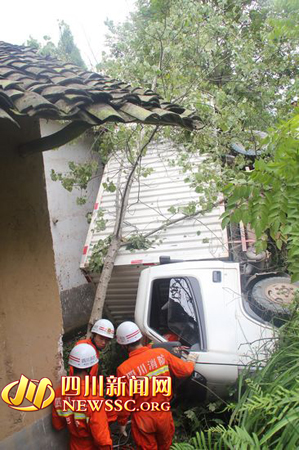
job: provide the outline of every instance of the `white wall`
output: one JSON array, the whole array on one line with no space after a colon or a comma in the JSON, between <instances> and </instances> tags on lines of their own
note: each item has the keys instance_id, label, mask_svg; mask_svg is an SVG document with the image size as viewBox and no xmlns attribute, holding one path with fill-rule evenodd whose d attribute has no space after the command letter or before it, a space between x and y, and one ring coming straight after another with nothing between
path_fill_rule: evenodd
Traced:
<instances>
[{"instance_id":1,"label":"white wall","mask_svg":"<svg viewBox=\"0 0 299 450\"><path fill-rule=\"evenodd\" d=\"M100 182L100 176L89 184L87 195L87 203L81 206L76 203L77 196L80 196L80 191L76 189L70 192L63 188L59 181L55 182L51 180L51 169L64 173L69 171L68 162L73 161L77 163L92 159L96 159L96 155L91 153L91 149L93 142L92 136L83 136L57 150L51 150L43 153L46 179L48 202L55 257L56 270L60 291L66 291L87 283L85 278L79 268L80 261L89 225L86 219L86 213L93 210L94 205ZM54 121L41 121L41 136L45 136L60 130L64 126Z\"/></svg>"}]
</instances>

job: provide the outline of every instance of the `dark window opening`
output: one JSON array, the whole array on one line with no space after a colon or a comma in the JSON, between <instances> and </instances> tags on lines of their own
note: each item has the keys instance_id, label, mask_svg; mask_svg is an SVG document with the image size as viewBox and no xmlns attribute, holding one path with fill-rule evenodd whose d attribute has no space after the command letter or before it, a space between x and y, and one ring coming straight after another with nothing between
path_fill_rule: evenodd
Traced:
<instances>
[{"instance_id":1,"label":"dark window opening","mask_svg":"<svg viewBox=\"0 0 299 450\"><path fill-rule=\"evenodd\" d=\"M150 327L159 334L169 341L180 341L183 345L192 346L195 344L200 344L200 337L198 321L196 315L194 294L187 279L183 278L168 278L155 280L153 284L150 315Z\"/></svg>"}]
</instances>

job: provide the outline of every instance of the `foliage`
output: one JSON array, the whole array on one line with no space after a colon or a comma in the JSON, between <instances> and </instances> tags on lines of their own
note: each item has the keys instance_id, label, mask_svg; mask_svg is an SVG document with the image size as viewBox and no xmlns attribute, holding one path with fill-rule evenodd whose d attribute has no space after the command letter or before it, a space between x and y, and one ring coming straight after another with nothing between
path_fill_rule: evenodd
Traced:
<instances>
[{"instance_id":1,"label":"foliage","mask_svg":"<svg viewBox=\"0 0 299 450\"><path fill-rule=\"evenodd\" d=\"M126 241L126 249L131 251L139 249L140 250L146 250L150 248L156 240L146 238L144 235L135 233L130 236Z\"/></svg>"},{"instance_id":2,"label":"foliage","mask_svg":"<svg viewBox=\"0 0 299 450\"><path fill-rule=\"evenodd\" d=\"M128 352L113 339L107 346L100 354L100 358L99 362L101 370L101 374L105 376L116 375L116 370L118 366L128 358Z\"/></svg>"},{"instance_id":3,"label":"foliage","mask_svg":"<svg viewBox=\"0 0 299 450\"><path fill-rule=\"evenodd\" d=\"M192 109L196 108L202 123L201 129L195 132L167 129L163 130L164 136L184 145L174 157L172 162L186 168L192 167L192 175L186 179L199 195L197 205L188 205L184 213L188 214L197 206L207 210L217 201L219 192L223 191L229 197L228 206L229 212L224 218L223 226L230 220L248 222L256 232L258 239L258 250L266 248L269 235L279 249L287 250L289 267L294 279L299 279L297 212L296 207L298 200L296 185L298 136L298 115L289 118L293 111L292 100L298 91L298 71L299 9L297 0L235 0L209 0L205 1L183 0L138 0L137 11L121 26L115 26L111 21L107 22L109 52L103 56L99 69L116 78L128 80L137 85L154 89L168 101L181 102ZM98 149L105 163L116 149L122 149L130 162L134 160L132 136L136 131L128 127L109 125L101 140ZM243 168L247 165L252 166L252 162L242 156L228 158L231 144L241 142L246 149L258 150L262 144L257 131L266 131L280 122L281 124L267 141L267 154L259 159L252 174L244 175ZM31 38L31 43L42 51L75 61L78 55L69 26L60 21L60 40L57 48L46 35L44 47ZM194 163L193 154L203 153L205 157L199 165ZM107 180L105 188L111 192L117 188L114 182ZM63 183L69 190L75 181L67 177ZM145 168L139 167L136 172L146 176Z\"/></svg>"},{"instance_id":4,"label":"foliage","mask_svg":"<svg viewBox=\"0 0 299 450\"><path fill-rule=\"evenodd\" d=\"M98 169L98 163L94 161L87 162L82 164L79 164L71 161L68 163L70 171L66 175L59 172L55 172L53 168L51 171L51 179L54 181L60 181L63 187L70 192L75 188L79 189L81 192L81 196L77 198L77 204L86 204L86 197L82 192L86 190L89 181L96 176Z\"/></svg>"},{"instance_id":5,"label":"foliage","mask_svg":"<svg viewBox=\"0 0 299 450\"><path fill-rule=\"evenodd\" d=\"M71 62L76 65L86 70L86 66L81 56L80 50L79 50L74 41L73 35L68 24L63 21L59 21L60 37L57 48L57 56L61 59L65 60L67 62Z\"/></svg>"},{"instance_id":6,"label":"foliage","mask_svg":"<svg viewBox=\"0 0 299 450\"><path fill-rule=\"evenodd\" d=\"M163 130L164 136L173 139L176 144L184 143L174 155L172 163L178 164L185 170L192 167L192 173L185 181L191 183L198 195L198 202L186 206L184 213L189 215L196 209L209 209L215 204L221 191L230 197L228 204L229 212L222 224L227 225L228 220L250 223L259 238L258 249L266 247L269 234L279 248L287 248L290 268L296 278L299 268L297 243L298 239L295 207L286 207L286 200L291 194L291 204L297 202L294 174L285 174L284 187L280 193L279 177L283 167L273 167L267 163L274 154L283 132L286 136L284 147L290 149L289 118L293 110L291 101L298 90L298 2L291 0L280 1L244 0L209 0L205 1L183 0L138 0L136 12L121 26L116 26L110 21L106 22L110 33L107 38L109 52L104 54L99 69L116 78L128 80L133 84L154 89L168 101L179 102L192 109L197 109L202 125L201 130L192 132L167 128ZM97 148L105 163L116 150L122 149L128 161L134 161L134 127L109 125ZM277 132L277 139L270 136L266 156L262 156L256 165L257 173L246 176L243 172L245 165L252 166L252 162L242 155L229 156L231 143L242 143L245 148L257 151L262 145L258 131L266 131L281 120L288 120ZM296 162L295 152L293 157L282 149L277 154L277 164L286 157L286 167ZM116 183L107 179L105 188L111 192L116 189ZM194 155L203 154L204 158L200 164L194 162ZM146 177L145 169L139 166L136 173ZM69 30L63 22L61 27L67 38ZM61 33L60 50L67 47ZM297 141L294 122L293 145ZM272 176L276 183L273 188L269 180ZM66 186L70 186L70 181L66 180Z\"/></svg>"},{"instance_id":7,"label":"foliage","mask_svg":"<svg viewBox=\"0 0 299 450\"><path fill-rule=\"evenodd\" d=\"M68 363L69 354L72 349L77 341L84 338L84 333L81 329L71 336L64 336L63 339L63 357L64 367L67 372L69 368Z\"/></svg>"},{"instance_id":8,"label":"foliage","mask_svg":"<svg viewBox=\"0 0 299 450\"><path fill-rule=\"evenodd\" d=\"M241 175L233 182L227 185L224 191L228 197L227 210L223 217L223 228L229 220L236 222L242 220L245 224L249 224L254 230L258 241L256 247L258 251L266 250L268 243L268 234L272 238L279 250L286 247L288 254L288 262L293 281L299 281L299 262L298 258L299 252L299 141L298 136L299 114L295 114L291 119L281 124L268 138L268 145L273 151L273 157L268 159L262 158L257 160L253 171Z\"/></svg>"},{"instance_id":9,"label":"foliage","mask_svg":"<svg viewBox=\"0 0 299 450\"><path fill-rule=\"evenodd\" d=\"M106 228L107 221L104 217L104 210L101 208L99 208L97 212L97 217L95 223L95 229L97 232L102 231L104 231Z\"/></svg>"},{"instance_id":10,"label":"foliage","mask_svg":"<svg viewBox=\"0 0 299 450\"><path fill-rule=\"evenodd\" d=\"M30 35L26 42L26 45L32 47L36 49L40 55L45 56L57 57L57 49L56 45L52 42L51 37L47 36L48 35L43 36L43 43L41 43Z\"/></svg>"},{"instance_id":11,"label":"foliage","mask_svg":"<svg viewBox=\"0 0 299 450\"><path fill-rule=\"evenodd\" d=\"M114 183L108 178L107 177L107 181L102 183L105 190L109 192L114 192L116 191L116 187Z\"/></svg>"},{"instance_id":12,"label":"foliage","mask_svg":"<svg viewBox=\"0 0 299 450\"><path fill-rule=\"evenodd\" d=\"M177 137L191 152L198 149L214 155L226 155L233 140L257 148L258 142L253 130L266 130L273 122L273 109L275 104L276 114L283 114L291 108L283 100L285 96L284 89L290 88L290 78L297 73L296 42L277 39L274 44L270 22L279 16L274 10L271 2L244 0L201 1L185 0L161 1L138 0L137 10L123 26L116 26L111 22L107 22L109 30L108 41L110 52L105 55L99 68L113 76L131 81L134 84L151 88L153 78L157 80L156 90L169 101L179 101L192 108L196 108L205 127L198 132L183 132L166 129L165 133L171 138Z\"/></svg>"},{"instance_id":13,"label":"foliage","mask_svg":"<svg viewBox=\"0 0 299 450\"><path fill-rule=\"evenodd\" d=\"M231 414L225 406L225 402L220 400L199 404L197 399L193 400L189 398L187 399L179 399L179 405L175 408L173 408L173 413L176 432L175 440L179 442L183 438L187 439L194 434L200 429L208 429L220 425L224 425L228 423Z\"/></svg>"},{"instance_id":14,"label":"foliage","mask_svg":"<svg viewBox=\"0 0 299 450\"><path fill-rule=\"evenodd\" d=\"M292 281L299 281L299 206L299 184L298 180L299 168L299 110L295 94L298 94L298 80L290 78L289 85L283 94L285 102L289 104L293 111L285 116L276 126L270 130L269 135L264 141L267 146L267 155L261 157L255 162L254 169L249 173L240 174L229 182L223 191L228 198L227 211L223 217L223 228L230 220L237 223L241 220L252 227L258 239L257 251L266 249L269 241L269 235L279 250L286 251L288 268L292 275ZM282 2L275 2L277 16L268 20L271 27L268 37L273 44L280 42L284 46L289 45L291 39L297 46L294 55L298 65L299 57L298 45L299 41L299 3L291 0Z\"/></svg>"},{"instance_id":15,"label":"foliage","mask_svg":"<svg viewBox=\"0 0 299 450\"><path fill-rule=\"evenodd\" d=\"M119 167L103 180L102 185L105 191L115 194L115 212L117 217L122 207L122 203L131 178L139 182L141 178L146 178L152 171L151 167L142 167L142 159L145 155L147 150L147 146L155 129L149 126L146 131L141 125L136 125L128 127L121 125L112 125L101 135L101 139L97 143L97 150L103 160L107 162L112 155L119 162ZM112 234L106 238L100 240L94 245L89 263L89 269L94 272L101 273L106 255L112 238ZM129 238L122 238L122 245L131 250L150 248L154 242L158 241L158 235L151 240L137 232L132 234ZM108 222L112 223L115 233L115 228L117 221L114 217L109 220L105 219L104 210L99 208L95 222L95 227L97 231L102 231L106 229Z\"/></svg>"},{"instance_id":16,"label":"foliage","mask_svg":"<svg viewBox=\"0 0 299 450\"><path fill-rule=\"evenodd\" d=\"M38 51L38 53L44 56L50 56L55 57L62 60L66 62L71 62L77 65L83 69L86 69L86 66L81 56L80 51L74 42L74 38L70 28L68 24L63 21L58 21L58 24L60 32L60 36L59 41L57 46L54 44L49 36L43 36L45 43L41 43L31 36L29 38L26 42L26 45L36 48Z\"/></svg>"},{"instance_id":17,"label":"foliage","mask_svg":"<svg viewBox=\"0 0 299 450\"><path fill-rule=\"evenodd\" d=\"M278 1L244 0L199 1L187 0L138 0L137 10L125 24L119 27L108 21L109 34L107 40L110 51L104 56L99 68L113 76L128 80L133 84L151 87L152 79L156 80L155 90L169 101L183 102L185 107L196 108L203 124L200 130L193 132L169 129L163 130L163 134L182 146L169 164L178 164L185 170L192 168L192 174L186 179L199 195L196 207L209 208L217 201L220 191L229 196L228 207L230 212L224 217L223 226L230 221L250 223L259 240L258 250L267 247L268 235L280 250L287 248L290 268L297 280L299 276L298 247L297 213L295 205L298 201L296 190L296 151L290 154L291 149L297 146L296 118L290 119L293 112L292 100L298 91L298 22L298 2L291 0ZM243 155L231 155L231 143L242 144L246 150L251 150L255 153L266 144L268 152L261 156L252 175L246 175L243 169L247 166L252 168L252 160ZM278 123L282 124L268 141L263 144L260 132L267 132ZM275 167L268 163L276 152L284 132L286 139L274 162ZM283 160L286 167L294 167L292 173L282 173L283 186L280 190ZM194 163L194 155L205 155L200 164ZM189 205L188 211L195 206Z\"/></svg>"},{"instance_id":18,"label":"foliage","mask_svg":"<svg viewBox=\"0 0 299 450\"><path fill-rule=\"evenodd\" d=\"M89 262L89 268L91 272L97 273L101 273L105 258L108 251L109 246L111 242L111 236L108 236L104 239L99 239L97 243L93 247L91 256ZM95 222L95 232L105 231L108 220L105 218L103 208L99 208L97 212L97 216Z\"/></svg>"},{"instance_id":19,"label":"foliage","mask_svg":"<svg viewBox=\"0 0 299 450\"><path fill-rule=\"evenodd\" d=\"M92 253L92 254L89 261L89 270L92 272L97 273L101 273L106 255L107 255L108 249L111 242L111 236L106 237L108 238L103 239L99 239L97 243L93 246Z\"/></svg>"},{"instance_id":20,"label":"foliage","mask_svg":"<svg viewBox=\"0 0 299 450\"><path fill-rule=\"evenodd\" d=\"M80 195L77 199L77 204L84 204L86 201L86 191L91 180L98 176L98 171L99 165L93 158L99 158L103 164L107 163L112 155L120 162L120 173L122 170L121 166L124 165L124 175L130 173L130 169L135 163L138 153L138 138L142 129L140 125L125 126L121 124L117 125L113 124L109 124L94 137L94 141L90 150L92 155L90 160L83 163L75 163L71 161L68 163L70 171L66 173L56 172L52 169L51 174L52 181L60 181L63 187L71 192L74 188L80 190ZM107 177L102 184L105 190L112 193L118 189L117 184L117 175L113 177ZM147 177L151 172L152 168L143 168L140 163L136 169L136 178ZM145 142L153 128L149 126L144 135ZM99 251L98 247L95 251Z\"/></svg>"},{"instance_id":21,"label":"foliage","mask_svg":"<svg viewBox=\"0 0 299 450\"><path fill-rule=\"evenodd\" d=\"M292 318L280 330L280 337L278 347L266 365L249 378L245 378L246 386L244 392L240 390L239 399L235 406L228 426L226 427L222 424L209 428L206 432L200 431L190 442L174 445L173 450L190 449L226 449L230 448L246 450L257 449L274 449L281 450L298 448L299 444L299 392L298 383L299 351L299 338L298 334L299 320L298 301L294 308Z\"/></svg>"}]
</instances>

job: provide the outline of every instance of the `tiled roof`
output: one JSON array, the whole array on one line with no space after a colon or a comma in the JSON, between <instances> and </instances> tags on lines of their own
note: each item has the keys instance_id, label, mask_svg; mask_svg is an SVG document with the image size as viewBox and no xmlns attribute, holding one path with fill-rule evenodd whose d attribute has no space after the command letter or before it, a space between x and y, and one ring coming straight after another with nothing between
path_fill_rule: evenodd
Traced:
<instances>
[{"instance_id":1,"label":"tiled roof","mask_svg":"<svg viewBox=\"0 0 299 450\"><path fill-rule=\"evenodd\" d=\"M94 72L86 71L70 63L65 63L54 58L39 56L33 48L0 42L0 120L14 120L19 114L40 118L59 120L79 121L91 126L98 125L108 122L139 122L151 124L172 125L179 125L191 129L193 126L192 113L178 105L165 102L156 94L150 90L134 89L129 85Z\"/></svg>"}]
</instances>

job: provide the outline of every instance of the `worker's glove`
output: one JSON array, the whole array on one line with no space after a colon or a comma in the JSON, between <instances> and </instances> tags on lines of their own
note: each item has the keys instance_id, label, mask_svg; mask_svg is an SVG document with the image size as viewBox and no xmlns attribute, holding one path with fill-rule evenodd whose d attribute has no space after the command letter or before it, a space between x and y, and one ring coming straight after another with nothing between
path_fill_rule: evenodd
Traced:
<instances>
[{"instance_id":1,"label":"worker's glove","mask_svg":"<svg viewBox=\"0 0 299 450\"><path fill-rule=\"evenodd\" d=\"M190 361L194 363L195 364L197 362L198 358L198 354L194 352L190 352L187 357L187 361Z\"/></svg>"},{"instance_id":2,"label":"worker's glove","mask_svg":"<svg viewBox=\"0 0 299 450\"><path fill-rule=\"evenodd\" d=\"M127 437L126 426L127 425L119 425L119 434L124 436Z\"/></svg>"},{"instance_id":3,"label":"worker's glove","mask_svg":"<svg viewBox=\"0 0 299 450\"><path fill-rule=\"evenodd\" d=\"M182 358L183 359L186 361L190 362L190 361L194 363L194 364L196 363L198 358L198 354L195 352L189 352L187 353L183 353Z\"/></svg>"}]
</instances>

